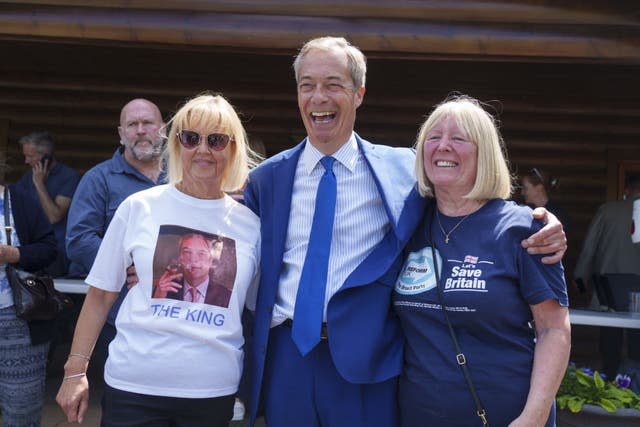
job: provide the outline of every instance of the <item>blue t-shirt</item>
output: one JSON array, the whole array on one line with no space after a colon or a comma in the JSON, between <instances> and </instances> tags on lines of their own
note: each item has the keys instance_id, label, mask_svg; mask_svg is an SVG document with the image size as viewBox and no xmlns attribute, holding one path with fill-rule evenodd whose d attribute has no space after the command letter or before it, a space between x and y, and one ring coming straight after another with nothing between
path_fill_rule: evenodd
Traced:
<instances>
[{"instance_id":1,"label":"blue t-shirt","mask_svg":"<svg viewBox=\"0 0 640 427\"><path fill-rule=\"evenodd\" d=\"M58 195L72 199L80 178L80 176L76 170L57 161L55 166L51 169L45 182L45 186L51 198L55 200ZM29 169L20 179L16 184L16 187L27 193L29 197L39 200L37 192L32 178L33 172ZM67 214L63 219L52 225L56 239L58 243L58 249L64 253L65 247L65 237L67 221Z\"/></svg>"},{"instance_id":2,"label":"blue t-shirt","mask_svg":"<svg viewBox=\"0 0 640 427\"><path fill-rule=\"evenodd\" d=\"M492 200L467 218L449 235L449 243L445 244L443 233L435 217L429 227L430 209L407 247L405 263L398 278L393 296L393 306L399 317L406 337L405 366L400 380L399 399L402 427L452 427L481 425L461 369L456 362L456 354L438 298L430 242L433 235L447 310L462 351L465 355L474 385L492 426L506 426L522 412L528 395L535 345L535 333L529 323L533 317L529 306L554 298L563 306L569 305L562 264L543 265L540 256L530 256L521 246L521 241L540 229L541 225L532 219L531 209L504 200ZM440 215L443 230L451 230L463 218ZM546 426L553 426L555 421L554 408Z\"/></svg>"}]
</instances>

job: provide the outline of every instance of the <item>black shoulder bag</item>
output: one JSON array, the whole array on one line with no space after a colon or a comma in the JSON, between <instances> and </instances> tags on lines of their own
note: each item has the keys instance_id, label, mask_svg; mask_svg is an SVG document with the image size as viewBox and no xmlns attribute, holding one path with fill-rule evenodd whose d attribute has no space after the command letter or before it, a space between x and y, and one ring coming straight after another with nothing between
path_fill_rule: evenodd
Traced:
<instances>
[{"instance_id":1,"label":"black shoulder bag","mask_svg":"<svg viewBox=\"0 0 640 427\"><path fill-rule=\"evenodd\" d=\"M435 243L431 235L433 216L432 211L427 231L428 235L426 236L431 245L432 256L436 281L436 286L439 300L448 328L451 337L456 351L456 361L461 368L476 407L476 414L481 419L483 426L489 427L487 414L481 402L473 384L468 368L466 359L459 345L455 332L449 319L445 304L436 255L435 248Z\"/></svg>"},{"instance_id":2,"label":"black shoulder bag","mask_svg":"<svg viewBox=\"0 0 640 427\"><path fill-rule=\"evenodd\" d=\"M35 320L52 320L62 311L73 306L72 299L60 292L55 290L53 280L50 276L43 273L31 273L20 269L8 263L5 266L7 278L11 287L16 313L18 317L28 321ZM12 229L9 214L9 193L6 185L4 191L4 217L7 245L12 246L11 237Z\"/></svg>"}]
</instances>

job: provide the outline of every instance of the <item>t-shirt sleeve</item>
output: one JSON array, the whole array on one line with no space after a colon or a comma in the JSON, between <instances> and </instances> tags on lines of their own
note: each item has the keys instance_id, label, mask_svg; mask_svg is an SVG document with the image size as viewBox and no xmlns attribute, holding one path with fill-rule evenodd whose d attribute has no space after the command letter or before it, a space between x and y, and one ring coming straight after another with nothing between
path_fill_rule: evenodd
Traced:
<instances>
[{"instance_id":1,"label":"t-shirt sleeve","mask_svg":"<svg viewBox=\"0 0 640 427\"><path fill-rule=\"evenodd\" d=\"M132 264L132 259L131 254L126 251L124 244L128 229L128 224L126 220L128 216L126 213L130 208L130 203L124 201L116 211L113 219L108 227L88 276L85 281L90 285L108 291L119 292L126 280L126 268Z\"/></svg>"},{"instance_id":2,"label":"t-shirt sleeve","mask_svg":"<svg viewBox=\"0 0 640 427\"><path fill-rule=\"evenodd\" d=\"M65 171L63 178L63 183L60 187L57 195L69 198L72 198L78 185L80 178L80 176L74 169L68 168Z\"/></svg>"},{"instance_id":3,"label":"t-shirt sleeve","mask_svg":"<svg viewBox=\"0 0 640 427\"><path fill-rule=\"evenodd\" d=\"M541 260L544 255L531 255L523 248L520 245L518 249L518 257L520 280L520 290L523 297L528 304L532 305L540 303L549 299L556 299L561 306L568 306L568 298L563 266L561 262L551 265L543 264ZM536 221L532 220L529 236L542 228L542 224Z\"/></svg>"}]
</instances>

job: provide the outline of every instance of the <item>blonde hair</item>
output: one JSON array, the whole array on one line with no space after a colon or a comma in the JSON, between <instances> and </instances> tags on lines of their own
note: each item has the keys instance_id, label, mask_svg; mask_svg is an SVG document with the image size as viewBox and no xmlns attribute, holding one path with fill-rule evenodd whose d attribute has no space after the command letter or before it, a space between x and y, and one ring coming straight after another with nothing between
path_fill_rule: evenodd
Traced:
<instances>
[{"instance_id":1,"label":"blonde hair","mask_svg":"<svg viewBox=\"0 0 640 427\"><path fill-rule=\"evenodd\" d=\"M228 133L231 138L230 142L231 156L223 175L222 182L222 190L226 192L238 191L244 186L250 168L254 167L260 161L260 156L249 147L245 130L236 112L230 103L221 95L217 94L203 93L187 101L175 114L168 124L169 128L168 137L165 153L168 168L167 181L174 184L182 181L183 166L180 154L181 147L177 135L181 130L202 126L218 128Z\"/></svg>"},{"instance_id":2,"label":"blonde hair","mask_svg":"<svg viewBox=\"0 0 640 427\"><path fill-rule=\"evenodd\" d=\"M474 200L506 199L511 196L513 178L509 171L507 158L502 139L493 116L483 109L479 101L466 95L457 95L448 98L437 106L422 125L419 130L415 146L416 150L416 157L415 170L420 194L424 197L432 197L434 193L433 185L429 180L426 174L423 155L426 136L441 120L451 117L465 133L466 137L477 146L477 173L473 189L463 197Z\"/></svg>"},{"instance_id":3,"label":"blonde hair","mask_svg":"<svg viewBox=\"0 0 640 427\"><path fill-rule=\"evenodd\" d=\"M365 86L367 66L366 63L366 58L362 52L356 47L350 43L343 37L337 37L328 36L313 39L304 44L295 59L293 65L296 80L299 84L299 71L302 58L310 51L315 49L325 51L338 50L344 52L347 58L349 71L353 82L356 89Z\"/></svg>"}]
</instances>

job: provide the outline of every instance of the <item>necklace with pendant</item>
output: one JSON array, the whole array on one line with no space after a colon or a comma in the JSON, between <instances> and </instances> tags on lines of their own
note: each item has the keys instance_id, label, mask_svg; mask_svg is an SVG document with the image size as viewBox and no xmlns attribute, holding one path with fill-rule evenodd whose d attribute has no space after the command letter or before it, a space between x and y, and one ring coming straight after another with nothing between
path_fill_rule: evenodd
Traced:
<instances>
[{"instance_id":1,"label":"necklace with pendant","mask_svg":"<svg viewBox=\"0 0 640 427\"><path fill-rule=\"evenodd\" d=\"M446 233L444 229L441 222L439 212L437 208L436 209L436 215L439 227L445 239L445 244L448 244L449 240L450 240L449 237L461 224L464 221L474 212L468 214L461 219L447 232Z\"/></svg>"}]
</instances>

